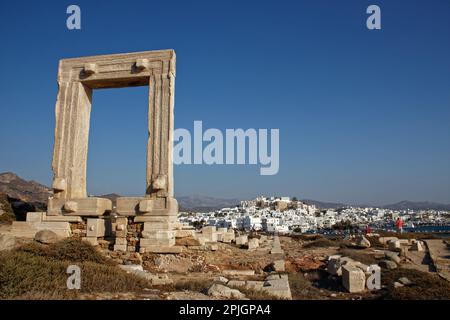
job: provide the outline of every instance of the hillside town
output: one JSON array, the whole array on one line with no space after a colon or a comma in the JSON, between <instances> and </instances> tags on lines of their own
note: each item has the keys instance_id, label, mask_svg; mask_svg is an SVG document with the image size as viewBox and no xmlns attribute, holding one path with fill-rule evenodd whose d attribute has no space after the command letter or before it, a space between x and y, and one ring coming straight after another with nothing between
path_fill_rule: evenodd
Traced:
<instances>
[{"instance_id":1,"label":"hillside town","mask_svg":"<svg viewBox=\"0 0 450 320\"><path fill-rule=\"evenodd\" d=\"M345 229L350 227L363 229L368 226L377 229L394 229L394 223L397 218L401 218L405 223L405 227L411 229L422 226L450 226L450 212L433 210L397 210L369 207L356 207L350 206L334 209L322 209L290 197L268 197L260 196L253 200L243 201L237 206L203 213L195 212L180 212L179 221L199 227L205 225L249 231L253 230L271 233L310 233L325 232L335 229Z\"/></svg>"}]
</instances>

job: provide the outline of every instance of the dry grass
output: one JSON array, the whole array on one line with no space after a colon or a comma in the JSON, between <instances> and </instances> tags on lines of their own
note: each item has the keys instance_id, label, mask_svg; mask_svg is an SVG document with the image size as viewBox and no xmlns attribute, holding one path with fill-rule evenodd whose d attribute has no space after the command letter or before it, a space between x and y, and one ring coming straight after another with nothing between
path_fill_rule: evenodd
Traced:
<instances>
[{"instance_id":1,"label":"dry grass","mask_svg":"<svg viewBox=\"0 0 450 320\"><path fill-rule=\"evenodd\" d=\"M344 256L349 257L353 259L362 263L367 264L365 265L377 264L378 262L373 256L367 253L365 253L365 251L346 248L345 249L341 249L339 253L343 255Z\"/></svg>"},{"instance_id":2,"label":"dry grass","mask_svg":"<svg viewBox=\"0 0 450 320\"><path fill-rule=\"evenodd\" d=\"M253 300L284 300L280 298L272 295L271 295L265 291L254 289L244 288L246 287L240 286L230 286L230 288L233 288L238 290L244 294L248 299Z\"/></svg>"},{"instance_id":3,"label":"dry grass","mask_svg":"<svg viewBox=\"0 0 450 320\"><path fill-rule=\"evenodd\" d=\"M176 282L173 286L172 290L180 291L183 290L194 291L198 292L205 293L210 286L211 286L213 282L209 279L191 279L187 280L181 280Z\"/></svg>"},{"instance_id":4,"label":"dry grass","mask_svg":"<svg viewBox=\"0 0 450 320\"><path fill-rule=\"evenodd\" d=\"M325 238L319 238L319 239L308 242L304 244L303 243L303 248L312 248L331 247L339 247L344 244L342 243L344 242L337 240L333 240Z\"/></svg>"},{"instance_id":5,"label":"dry grass","mask_svg":"<svg viewBox=\"0 0 450 320\"><path fill-rule=\"evenodd\" d=\"M89 245L81 242L71 240L61 242L47 247L40 245L30 244L13 251L0 252L0 299L76 299L79 293L112 292L137 292L151 286L147 281L126 272L111 264L104 264L104 258ZM81 290L67 290L67 266L75 264L81 268Z\"/></svg>"},{"instance_id":6,"label":"dry grass","mask_svg":"<svg viewBox=\"0 0 450 320\"><path fill-rule=\"evenodd\" d=\"M322 235L318 234L301 234L297 235L293 234L295 235L291 235L291 238L298 240L307 241L312 241L324 238Z\"/></svg>"},{"instance_id":7,"label":"dry grass","mask_svg":"<svg viewBox=\"0 0 450 320\"><path fill-rule=\"evenodd\" d=\"M312 281L316 280L314 274L308 272L308 275L314 277L311 279L306 279L302 273L293 273L289 275L289 282L293 300L319 300L328 298L323 292L321 292L319 288L313 286L311 282Z\"/></svg>"},{"instance_id":8,"label":"dry grass","mask_svg":"<svg viewBox=\"0 0 450 320\"><path fill-rule=\"evenodd\" d=\"M387 292L383 299L415 300L450 300L450 283L442 279L436 274L432 274L410 269L399 268L394 270L388 270L383 273L381 278L382 284L387 286ZM412 283L412 285L398 288L394 288L393 283L402 277L407 277Z\"/></svg>"},{"instance_id":9,"label":"dry grass","mask_svg":"<svg viewBox=\"0 0 450 320\"><path fill-rule=\"evenodd\" d=\"M88 243L80 240L71 238L62 240L50 245L46 245L35 242L26 243L17 250L21 252L29 253L35 256L40 256L58 261L79 262L90 262L109 265L114 265L115 263L111 260L105 257L92 246Z\"/></svg>"}]
</instances>

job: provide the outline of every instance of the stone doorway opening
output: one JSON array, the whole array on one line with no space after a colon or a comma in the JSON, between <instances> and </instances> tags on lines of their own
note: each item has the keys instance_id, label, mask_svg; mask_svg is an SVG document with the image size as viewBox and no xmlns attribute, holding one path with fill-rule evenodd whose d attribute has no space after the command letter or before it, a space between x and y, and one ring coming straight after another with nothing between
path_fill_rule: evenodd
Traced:
<instances>
[{"instance_id":1,"label":"stone doorway opening","mask_svg":"<svg viewBox=\"0 0 450 320\"><path fill-rule=\"evenodd\" d=\"M141 196L146 187L145 170L146 172L146 150L148 129L147 112L148 86L111 89L103 89L93 90L91 111L87 165L87 191L89 196L94 196L110 198L113 202L113 209L115 206L115 199L116 195L125 196Z\"/></svg>"}]
</instances>

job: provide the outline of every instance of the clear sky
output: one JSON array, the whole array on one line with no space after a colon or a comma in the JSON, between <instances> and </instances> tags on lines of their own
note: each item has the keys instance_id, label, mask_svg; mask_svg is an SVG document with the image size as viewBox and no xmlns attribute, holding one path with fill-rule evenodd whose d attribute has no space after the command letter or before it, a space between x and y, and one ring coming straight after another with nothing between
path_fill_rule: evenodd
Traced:
<instances>
[{"instance_id":1,"label":"clear sky","mask_svg":"<svg viewBox=\"0 0 450 320\"><path fill-rule=\"evenodd\" d=\"M182 165L175 167L175 195L201 194L225 198L250 198L259 194L296 196L302 198L352 203L383 204L404 200L450 202L450 0L419 1L331 1L318 0L300 1L211 1L15 1L0 2L0 171L13 171L24 177L50 185L58 59L71 57L173 48L177 54L177 68L175 110L175 127L192 129L194 120L202 120L204 128L280 128L280 170L276 176L259 176L259 165L234 166ZM108 90L95 90L93 98L88 166L88 192L97 194L115 192L125 195L142 195L145 188L146 111L147 87ZM366 7L374 3L381 7L382 30L367 30L366 25ZM71 31L66 28L66 7L77 3L81 8L81 30Z\"/></svg>"}]
</instances>

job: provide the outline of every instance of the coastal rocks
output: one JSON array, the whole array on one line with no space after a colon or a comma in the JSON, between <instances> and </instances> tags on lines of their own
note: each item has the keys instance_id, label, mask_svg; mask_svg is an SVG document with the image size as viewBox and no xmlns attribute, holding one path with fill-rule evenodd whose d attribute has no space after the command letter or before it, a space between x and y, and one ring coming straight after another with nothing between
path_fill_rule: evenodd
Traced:
<instances>
[{"instance_id":1,"label":"coastal rocks","mask_svg":"<svg viewBox=\"0 0 450 320\"><path fill-rule=\"evenodd\" d=\"M58 241L58 237L56 233L50 230L40 230L35 234L34 239L36 241L45 244L50 244L54 243Z\"/></svg>"}]
</instances>

